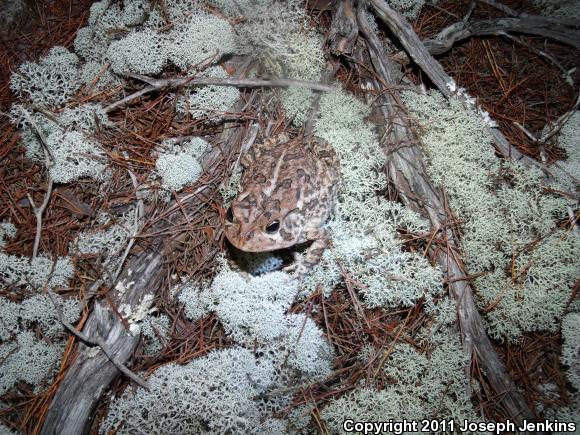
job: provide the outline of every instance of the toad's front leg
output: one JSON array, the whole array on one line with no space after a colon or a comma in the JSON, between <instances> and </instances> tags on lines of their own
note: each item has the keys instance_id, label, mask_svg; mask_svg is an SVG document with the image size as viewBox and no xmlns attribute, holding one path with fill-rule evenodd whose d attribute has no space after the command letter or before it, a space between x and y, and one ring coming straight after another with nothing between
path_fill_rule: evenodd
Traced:
<instances>
[{"instance_id":1,"label":"toad's front leg","mask_svg":"<svg viewBox=\"0 0 580 435\"><path fill-rule=\"evenodd\" d=\"M296 254L295 259L295 263L283 269L288 272L293 272L298 279L302 279L315 265L319 263L325 250L328 245L328 235L326 230L319 228L308 230L306 234L307 240L313 240L312 244L307 248L305 255Z\"/></svg>"}]
</instances>

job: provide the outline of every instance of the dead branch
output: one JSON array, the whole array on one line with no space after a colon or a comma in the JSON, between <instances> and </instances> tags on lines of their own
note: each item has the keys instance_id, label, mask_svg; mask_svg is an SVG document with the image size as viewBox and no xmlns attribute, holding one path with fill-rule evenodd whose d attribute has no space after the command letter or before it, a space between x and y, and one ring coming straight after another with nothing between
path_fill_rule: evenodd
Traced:
<instances>
[{"instance_id":1,"label":"dead branch","mask_svg":"<svg viewBox=\"0 0 580 435\"><path fill-rule=\"evenodd\" d=\"M329 48L333 54L338 55L351 54L353 49L354 44L358 35L358 28L352 2L351 0L342 0L333 10L332 24L329 32L328 39L330 42Z\"/></svg>"},{"instance_id":2,"label":"dead branch","mask_svg":"<svg viewBox=\"0 0 580 435\"><path fill-rule=\"evenodd\" d=\"M377 15L388 27L392 33L396 36L414 61L425 73L441 93L448 99L453 97L463 102L464 106L470 110L478 109L470 101L475 100L462 90L457 89L455 82L445 71L438 61L433 58L423 43L414 32L410 24L397 12L388 6L384 0L369 0L370 4ZM493 139L496 150L504 156L516 160L526 166L539 168L546 175L545 182L549 184L552 180L548 177L565 176L558 167L547 167L534 159L524 155L518 150L512 146L499 129L488 125L488 130ZM475 110L478 115L483 117L481 113Z\"/></svg>"},{"instance_id":3,"label":"dead branch","mask_svg":"<svg viewBox=\"0 0 580 435\"><path fill-rule=\"evenodd\" d=\"M191 87L210 86L231 86L243 88L270 87L275 88L301 87L310 89L321 92L332 92L336 90L335 86L326 84L299 80L281 79L264 80L260 79L236 78L189 77L157 79L142 75L136 74L126 74L130 77L149 84L150 85L118 101L111 104L104 109L106 113L110 112L121 106L146 94L153 91L159 91L167 89L175 89L186 85Z\"/></svg>"},{"instance_id":4,"label":"dead branch","mask_svg":"<svg viewBox=\"0 0 580 435\"><path fill-rule=\"evenodd\" d=\"M562 115L556 122L551 125L549 131L542 135L542 137L536 140L538 143L545 144L547 140L551 138L559 132L575 113L580 106L580 89L575 103L571 110Z\"/></svg>"},{"instance_id":5,"label":"dead branch","mask_svg":"<svg viewBox=\"0 0 580 435\"><path fill-rule=\"evenodd\" d=\"M134 382L145 389L149 389L148 384L138 376L131 371L122 363L118 360L113 352L109 348L105 341L99 336L93 338L88 336L77 330L69 323L65 319L62 312L62 308L59 303L54 292L50 289L47 289L48 294L57 312L57 316L61 324L74 336L79 340L90 347L99 347L105 354L117 369Z\"/></svg>"},{"instance_id":6,"label":"dead branch","mask_svg":"<svg viewBox=\"0 0 580 435\"><path fill-rule=\"evenodd\" d=\"M379 105L385 120L386 138L384 145L389 152L389 176L399 189L403 200L407 205L429 219L433 230L442 232L447 240L447 249L431 248L431 254L447 276L450 293L457 302L457 308L464 349L470 360L475 357L482 366L488 379L511 418L517 421L534 418L525 401L507 372L503 363L495 351L485 331L482 318L477 309L469 282L452 279L468 275L465 270L457 254L458 244L451 229L444 227L448 214L440 191L433 186L425 170L421 153L416 146L400 147L391 151L388 143L415 143L408 121L400 109L403 105L395 92L381 92L383 103ZM383 91L385 86L394 86L397 82L397 75L393 71L395 67L389 63L379 39L370 28L364 16L364 9L360 6L357 15L359 26L367 41L372 63L380 78L371 84L379 91ZM373 5L385 22L397 30L397 35L405 46L415 45L424 48L417 37L404 19L389 8L384 1L372 0ZM427 66L441 84L446 75L438 63L430 62ZM415 46L413 51L408 50L413 58L417 59L418 50ZM466 367L466 375L470 378L470 367Z\"/></svg>"},{"instance_id":7,"label":"dead branch","mask_svg":"<svg viewBox=\"0 0 580 435\"><path fill-rule=\"evenodd\" d=\"M500 35L512 33L519 33L542 36L551 39L570 45L576 48L580 48L580 32L577 28L562 25L556 26L551 20L547 20L542 17L534 16L526 16L514 18L501 18L486 20L476 21L468 23L460 21L451 25L440 31L438 35L432 38L423 41L423 43L431 55L439 55L447 52L458 42L474 36L483 36Z\"/></svg>"},{"instance_id":8,"label":"dead branch","mask_svg":"<svg viewBox=\"0 0 580 435\"><path fill-rule=\"evenodd\" d=\"M133 226L133 231L131 235L122 257L113 276L113 280L117 279L121 271L127 257L135 241L135 238L139 233L141 229L142 220L145 214L145 209L143 199L143 192L139 190L139 184L137 178L131 170L128 171L133 184L138 202L135 208L135 214ZM126 153L125 156L127 158Z\"/></svg>"},{"instance_id":9,"label":"dead branch","mask_svg":"<svg viewBox=\"0 0 580 435\"><path fill-rule=\"evenodd\" d=\"M50 167L53 165L54 159L48 147L45 135L33 119L25 109L23 112L26 119L33 127L36 131L40 139L44 154L47 171L47 189L44 195L42 203L37 207L31 195L28 192L27 196L34 213L36 221L36 230L33 248L32 260L37 257L41 237L42 227L42 219L51 197L53 186L53 179L50 173Z\"/></svg>"}]
</instances>

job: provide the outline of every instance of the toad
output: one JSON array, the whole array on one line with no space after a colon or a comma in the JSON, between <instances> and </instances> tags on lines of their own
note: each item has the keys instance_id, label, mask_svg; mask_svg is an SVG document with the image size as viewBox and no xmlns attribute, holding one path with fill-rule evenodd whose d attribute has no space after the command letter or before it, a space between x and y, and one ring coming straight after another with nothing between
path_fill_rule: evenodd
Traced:
<instances>
[{"instance_id":1,"label":"toad","mask_svg":"<svg viewBox=\"0 0 580 435\"><path fill-rule=\"evenodd\" d=\"M340 180L339 160L333 148L323 139L313 137L307 144L303 138L290 139L286 134L280 134L260 144L254 145L241 161L244 171L241 181L241 190L227 211L224 225L226 238L238 249L248 252L262 252L288 248L308 241L312 241L304 256L298 256L296 263L285 270L295 271L300 278L314 265L318 263L328 243L327 233L323 226L332 215L337 199L337 193Z\"/></svg>"}]
</instances>

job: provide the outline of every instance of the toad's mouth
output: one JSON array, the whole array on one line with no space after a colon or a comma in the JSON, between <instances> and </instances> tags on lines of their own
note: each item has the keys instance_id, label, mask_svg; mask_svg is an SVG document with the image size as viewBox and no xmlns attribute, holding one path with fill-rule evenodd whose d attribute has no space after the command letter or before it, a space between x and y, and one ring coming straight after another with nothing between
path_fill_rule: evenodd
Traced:
<instances>
[{"instance_id":1,"label":"toad's mouth","mask_svg":"<svg viewBox=\"0 0 580 435\"><path fill-rule=\"evenodd\" d=\"M224 228L225 235L230 244L237 249L246 252L251 252L255 253L275 251L291 248L297 244L297 240L293 238L284 239L280 233L268 234L264 232L254 230L240 231L239 225L233 224L228 225L226 224Z\"/></svg>"}]
</instances>

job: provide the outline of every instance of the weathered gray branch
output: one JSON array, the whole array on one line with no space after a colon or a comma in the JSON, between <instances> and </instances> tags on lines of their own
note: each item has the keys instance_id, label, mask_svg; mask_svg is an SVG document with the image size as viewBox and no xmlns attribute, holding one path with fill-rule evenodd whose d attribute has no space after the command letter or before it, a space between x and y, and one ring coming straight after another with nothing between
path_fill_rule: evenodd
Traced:
<instances>
[{"instance_id":1,"label":"weathered gray branch","mask_svg":"<svg viewBox=\"0 0 580 435\"><path fill-rule=\"evenodd\" d=\"M125 104L150 92L178 88L185 86L196 87L213 85L214 86L230 86L244 88L271 87L276 88L301 87L323 92L333 92L337 87L327 84L300 80L280 79L265 80L261 79L236 78L188 77L158 79L138 74L125 74L130 77L148 83L148 86L116 102L111 104L104 109L106 113L110 112Z\"/></svg>"},{"instance_id":2,"label":"weathered gray branch","mask_svg":"<svg viewBox=\"0 0 580 435\"><path fill-rule=\"evenodd\" d=\"M56 295L51 289L47 289L47 292L54 305L57 312L57 317L66 330L87 346L92 347L98 346L110 360L116 368L136 383L144 388L148 388L148 384L132 372L122 363L117 360L115 354L108 347L105 341L99 336L89 336L75 329L71 324L67 322L63 315L62 308L57 300Z\"/></svg>"},{"instance_id":3,"label":"weathered gray branch","mask_svg":"<svg viewBox=\"0 0 580 435\"><path fill-rule=\"evenodd\" d=\"M455 81L448 75L440 64L427 50L410 25L399 13L390 8L384 0L370 0L370 4L377 15L388 27L391 32L397 37L411 58L425 73L441 93L447 98L457 98L464 103L467 108L473 110L472 106L467 103L467 93L459 95L456 90L452 91ZM487 127L493 139L496 150L504 156L516 160L524 165L537 168L543 171L546 176L546 181L550 183L549 177L565 176L559 168L553 166L549 168L533 159L524 155L510 144L498 128Z\"/></svg>"},{"instance_id":4,"label":"weathered gray branch","mask_svg":"<svg viewBox=\"0 0 580 435\"><path fill-rule=\"evenodd\" d=\"M95 302L94 307L83 329L83 336L93 341L97 337L111 355L107 355L100 349L79 343L77 355L67 372L56 393L51 404L41 432L43 434L75 435L85 433L90 422L92 413L110 384L119 374L119 369L110 360L114 359L118 364L125 365L132 355L139 341L139 335L127 330L112 308L100 302ZM134 258L125 269L115 288L113 296L118 309L121 303L129 307L135 312L139 309L148 310L147 303L151 304L162 277L161 268L162 258L160 253L145 253Z\"/></svg>"},{"instance_id":5,"label":"weathered gray branch","mask_svg":"<svg viewBox=\"0 0 580 435\"><path fill-rule=\"evenodd\" d=\"M444 29L434 38L423 40L423 43L428 51L433 55L440 55L450 50L454 44L462 40L475 36L497 36L507 33L519 33L542 36L551 39L570 45L576 48L580 48L580 29L562 25L558 25L542 17L532 16L524 16L526 17L508 18L501 18L468 22L461 21L453 24Z\"/></svg>"},{"instance_id":6,"label":"weathered gray branch","mask_svg":"<svg viewBox=\"0 0 580 435\"><path fill-rule=\"evenodd\" d=\"M381 92L382 103L380 107L386 123L384 136L389 137L383 144L389 156L388 165L390 178L399 189L404 202L430 220L433 231L441 232L447 242L447 249L432 248L431 254L448 278L450 293L457 302L458 317L465 350L470 359L476 357L480 367L496 393L500 402L514 421L534 418L525 401L507 372L503 363L495 351L485 331L482 319L476 307L471 288L467 281L452 279L467 275L458 254L458 244L453 233L445 224L448 216L441 192L432 185L424 167L422 155L417 146L395 147L389 144L404 142L411 144L416 142L408 122L401 110L403 105L396 92ZM398 82L398 78L383 51L383 47L378 38L370 28L363 14L363 9L359 7L358 16L359 27L367 40L372 63L381 80L374 80L374 87L379 91L383 91L385 85L394 87ZM373 5L380 9L383 19L398 29L400 38L409 38L404 44L421 44L417 37L399 14L395 14L383 1L373 1ZM444 75L439 64L430 63L429 67L432 72L436 72L436 77L442 84ZM413 50L411 57L417 59L417 50ZM466 367L468 377L470 368Z\"/></svg>"}]
</instances>

